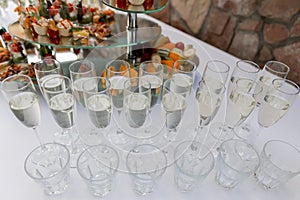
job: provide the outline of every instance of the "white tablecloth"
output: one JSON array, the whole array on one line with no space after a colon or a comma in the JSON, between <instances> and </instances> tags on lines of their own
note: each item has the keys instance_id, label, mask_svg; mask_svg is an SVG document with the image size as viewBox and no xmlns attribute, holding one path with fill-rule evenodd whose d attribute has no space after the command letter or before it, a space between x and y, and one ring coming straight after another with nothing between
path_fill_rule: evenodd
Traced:
<instances>
[{"instance_id":1,"label":"white tablecloth","mask_svg":"<svg viewBox=\"0 0 300 200\"><path fill-rule=\"evenodd\" d=\"M0 167L0 199L5 200L37 200L48 199L67 200L97 199L89 193L85 184L78 174L76 169L71 169L71 184L65 193L61 195L53 197L46 196L38 185L26 175L23 166L25 158L32 149L38 145L36 138L31 129L26 128L19 122L18 122L9 109L7 103L1 94L0 99L0 156L1 160ZM261 186L257 185L254 177L251 177L232 190L226 190L216 184L214 180L215 171L213 171L195 191L188 193L181 193L177 191L173 178L173 166L170 166L158 184L154 193L148 196L144 197L137 196L132 190L129 176L125 173L118 173L114 189L105 199L151 199L160 200L172 199L176 200L183 199L207 199L240 200L238 199L251 200L280 200L284 199L293 200L300 200L300 176L296 177L282 187L268 191L264 190ZM300 99L298 95L294 105L288 112L285 117L272 127L261 131L257 141L258 151L260 151L264 142L271 139L281 139L292 143L300 148L299 114L300 108ZM172 41L192 42L197 51L197 54L200 59L200 64L198 69L201 74L207 61L214 59L222 60L231 66L231 71L238 59L224 52L201 41L191 37L167 25L155 20L160 24ZM51 141L53 132L58 129L44 102L42 100L42 107L43 111L42 120L39 130L41 131L42 137L45 141ZM214 121L221 120L224 116L224 110L222 108ZM147 16L142 16L149 19L153 19Z\"/></svg>"}]
</instances>

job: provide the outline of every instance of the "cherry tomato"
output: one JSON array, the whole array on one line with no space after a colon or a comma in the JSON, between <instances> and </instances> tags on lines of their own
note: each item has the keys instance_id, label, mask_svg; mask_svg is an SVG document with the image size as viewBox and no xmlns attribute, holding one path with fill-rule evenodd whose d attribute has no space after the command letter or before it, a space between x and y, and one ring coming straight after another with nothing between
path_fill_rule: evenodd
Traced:
<instances>
[{"instance_id":1,"label":"cherry tomato","mask_svg":"<svg viewBox=\"0 0 300 200\"><path fill-rule=\"evenodd\" d=\"M73 12L74 8L72 3L68 3L68 8L69 12Z\"/></svg>"},{"instance_id":2,"label":"cherry tomato","mask_svg":"<svg viewBox=\"0 0 300 200\"><path fill-rule=\"evenodd\" d=\"M11 51L16 52L21 52L22 50L19 44L15 43L12 43L10 47Z\"/></svg>"},{"instance_id":3,"label":"cherry tomato","mask_svg":"<svg viewBox=\"0 0 300 200\"><path fill-rule=\"evenodd\" d=\"M60 11L52 5L51 7L50 5L49 12L52 17L53 17Z\"/></svg>"},{"instance_id":4,"label":"cherry tomato","mask_svg":"<svg viewBox=\"0 0 300 200\"><path fill-rule=\"evenodd\" d=\"M4 41L8 41L12 40L12 37L10 33L6 32L5 31L2 35L2 37Z\"/></svg>"}]
</instances>

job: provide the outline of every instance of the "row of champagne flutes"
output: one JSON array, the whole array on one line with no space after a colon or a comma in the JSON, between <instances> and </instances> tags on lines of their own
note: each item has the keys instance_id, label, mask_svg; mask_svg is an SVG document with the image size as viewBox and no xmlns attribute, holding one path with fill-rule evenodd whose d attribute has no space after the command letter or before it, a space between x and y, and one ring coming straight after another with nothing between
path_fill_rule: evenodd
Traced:
<instances>
[{"instance_id":1,"label":"row of champagne flutes","mask_svg":"<svg viewBox=\"0 0 300 200\"><path fill-rule=\"evenodd\" d=\"M121 109L129 126L133 128L139 128L144 126L151 107L151 100L158 96L162 87L162 94L161 101L166 114L167 139L174 133L181 120L186 104L186 99L189 95L193 81L193 74L195 70L194 63L190 68L189 73L182 73L188 77L175 72L169 80L163 82L162 79L160 86L151 91L151 85L156 85L149 82L155 78L148 79L138 78L129 79L130 76L125 75L130 69L126 67L121 70L122 66L126 66L125 61L116 61L123 63L119 65L109 63L106 68L106 75L108 79L99 77L95 77L94 72L90 75L84 75L79 78L73 78L72 71L81 71L81 74L89 74L90 68L92 64L86 61L78 65L77 69L71 69L76 63L70 67L70 79L57 73L49 73L60 64L55 61L47 60L41 64L50 67L43 73L49 76L46 80L41 83L43 76L38 76L38 64L36 67L37 76L39 85L58 125L64 129L68 129L67 133L69 140L67 145L72 152L76 154L78 149L76 146L77 137L72 130L76 130L74 118L76 118L75 100L72 94L72 88L77 99L89 112L90 120L95 128L104 129L110 122L110 116L111 112L109 102L111 97L113 106L124 104L125 109ZM222 97L225 93L225 89L224 85L228 75L228 66L224 63L217 61L212 61L207 64L197 90L196 97L199 106L200 122L200 133L202 130L203 122L209 123L216 113L221 103ZM7 94L12 110L16 113L16 104L21 104L21 115L15 114L25 125L35 128L38 124L40 120L40 112L36 97L34 87L29 78L21 75L9 78L3 82L3 91L8 94L13 94L11 97ZM234 96L234 91L240 95L245 93L251 96L256 96L258 91L264 90L254 84L254 80L239 78L229 96ZM49 158L46 154L48 149L59 151L61 155L67 155L63 151L61 146L57 145L53 147L49 144L42 145L38 153L45 155L42 157ZM116 82L117 87L111 87L113 81L109 81L109 76L117 71L121 71L120 76L126 77L122 84L120 89L120 81ZM68 162L67 156L61 156L57 159L51 158L59 164L60 169L65 169ZM40 169L33 172L41 179L45 177L45 172ZM187 156L191 156L198 148L195 142L189 147L193 153ZM155 72L154 68L160 68L158 64L154 63L150 63L151 68L150 72ZM16 96L16 88L22 91L23 97L10 98ZM93 175L89 164L85 168L88 172L89 176ZM133 163L136 168L133 174L139 174L137 166L138 160ZM44 166L49 165L49 160L45 159L40 163ZM118 137L122 136L123 131L118 128L116 132ZM65 137L66 131L62 131L58 138ZM177 185L182 184L182 180L175 178ZM126 109L136 105L140 105L138 109ZM136 148L129 152L134 153L140 152ZM180 72L180 65L189 64L182 61L178 68ZM63 180L67 182L68 177L63 175ZM202 137L201 143L208 143ZM112 95L120 95L114 100ZM135 189L139 187L139 183L135 183ZM189 189L180 189L184 191L189 190L190 186L185 186ZM81 83L76 86L76 81L80 80ZM56 111L63 107L63 112ZM148 129L146 127L143 131L147 133ZM219 135L215 138L223 140ZM143 194L148 192L136 191ZM277 84L281 89L282 84ZM185 161L179 166L184 166ZM160 165L163 160L159 159ZM153 102L152 108L156 106ZM79 89L76 93L75 88ZM153 148L148 146L146 149ZM99 99L101 103L99 108ZM129 104L136 101L135 104ZM111 142L117 142L112 139ZM201 145L200 149L204 149ZM114 70L111 70L113 65Z\"/></svg>"},{"instance_id":2,"label":"row of champagne flutes","mask_svg":"<svg viewBox=\"0 0 300 200\"><path fill-rule=\"evenodd\" d=\"M199 108L200 122L198 130L202 137L208 137L213 136L210 139L223 141L234 137L234 136L252 143L259 130L255 129L255 124L247 124L243 122L252 114L257 114L257 120L260 127L267 128L278 122L286 113L293 103L299 92L299 86L295 83L286 79L287 75L289 71L289 67L283 63L276 61L271 61L267 62L262 70L253 61L242 60L237 62L235 68L230 76L228 85L225 85L229 76L229 66L224 63L216 63L209 62L206 67L203 74L203 78L199 85L196 93L196 97ZM224 122L211 124L208 131L207 127L218 111L223 98L226 98L227 102ZM258 112L254 112L256 107ZM204 134L208 132L212 134Z\"/></svg>"},{"instance_id":3,"label":"row of champagne flutes","mask_svg":"<svg viewBox=\"0 0 300 200\"><path fill-rule=\"evenodd\" d=\"M283 63L276 61L271 61L267 62L262 70L253 61L241 60L237 62L230 78L227 86L226 83L229 76L229 66L223 62L217 61L211 61L207 63L203 75L196 92L196 97L200 118L199 125L196 130L197 134L197 140L206 145L215 155L217 152L218 168L219 171L216 176L216 182L227 188L232 188L236 186L238 182L254 173L257 180L266 188L273 188L285 182L296 175L300 172L299 164L300 152L296 147L284 141L272 140L265 143L263 150L260 156L257 154L255 138L257 135L257 130L253 129L254 123L246 124L245 121L252 113L257 115L258 124L262 127L267 128L278 122L287 112L291 107L295 99L299 93L299 86L286 78L289 71L289 67ZM210 124L217 113L223 98L227 99L224 122L217 122ZM252 112L257 108L258 113ZM290 159L291 154L294 159Z\"/></svg>"},{"instance_id":4,"label":"row of champagne flutes","mask_svg":"<svg viewBox=\"0 0 300 200\"><path fill-rule=\"evenodd\" d=\"M95 69L94 64L88 61L78 61L71 64L69 68L70 78L62 75L62 71L59 61L52 59L45 59L35 65L35 69L38 86L50 110L56 123L62 129L54 135L54 143L43 143L36 129L41 120L41 110L37 92L30 78L24 75L18 75L12 76L4 80L1 88L9 103L11 109L17 118L25 125L34 129L41 145L33 151L27 158L25 163L25 167L27 174L36 180L49 184L45 192L48 194L54 194L64 192L69 179L65 172L69 165L76 166L77 158L83 146L78 136L76 124L77 111L74 95L81 106L87 110L91 122L96 129L105 129L110 123L111 118L112 106L118 111L119 115L121 110L124 110L124 116L129 126L136 129L144 126L146 120L150 112L150 107L154 107L160 99L163 82L164 74L162 65L156 63L148 62L142 63L140 67L140 74L136 77L130 78L130 66L127 62L120 60L115 60L108 63L105 72L106 78L95 76ZM165 106L166 118L170 118L167 124L167 129L174 131L181 120L185 99L188 96L185 94L190 92L193 81L192 74L187 74L189 82L181 82L184 81L181 76L174 78L172 84L167 81L162 93L166 95L164 101L168 101ZM87 136L88 142L95 142L91 145L100 144L101 140L97 141L99 138L98 130L91 130ZM55 175L62 170L64 170L63 176L53 182L44 182L44 180ZM186 65L190 67L193 73L195 70L195 64L183 61L177 65ZM116 133L118 138L123 131L118 125ZM111 142L119 144L119 139L111 138ZM186 96L180 96L173 94L173 90ZM176 81L187 85L177 87ZM148 127L144 131L149 133ZM181 69L178 69L176 72L180 73ZM165 122L161 123L164 127ZM172 102L172 106L168 105Z\"/></svg>"}]
</instances>

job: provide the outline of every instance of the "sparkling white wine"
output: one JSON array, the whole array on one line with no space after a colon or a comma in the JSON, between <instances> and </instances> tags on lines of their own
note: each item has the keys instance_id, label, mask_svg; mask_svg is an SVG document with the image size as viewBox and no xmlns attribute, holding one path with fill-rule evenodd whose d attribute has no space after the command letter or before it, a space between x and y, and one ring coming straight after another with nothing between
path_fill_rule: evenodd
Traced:
<instances>
[{"instance_id":1,"label":"sparkling white wine","mask_svg":"<svg viewBox=\"0 0 300 200\"><path fill-rule=\"evenodd\" d=\"M110 89L112 98L113 106L117 109L119 110L122 109L123 105L124 91L124 85L125 81L129 78L122 76L112 76L114 77L110 77L109 80L111 84L111 85Z\"/></svg>"},{"instance_id":2,"label":"sparkling white wine","mask_svg":"<svg viewBox=\"0 0 300 200\"><path fill-rule=\"evenodd\" d=\"M185 93L189 94L190 91L193 84L193 79L192 77L185 74L178 73L173 75L171 80L170 87L171 90L177 93Z\"/></svg>"},{"instance_id":3,"label":"sparkling white wine","mask_svg":"<svg viewBox=\"0 0 300 200\"><path fill-rule=\"evenodd\" d=\"M163 107L166 112L166 126L169 130L173 130L177 128L177 127L181 121L182 117L186 107L186 102L185 97L179 94L173 93L170 92L163 95L162 99L162 103Z\"/></svg>"},{"instance_id":4,"label":"sparkling white wine","mask_svg":"<svg viewBox=\"0 0 300 200\"><path fill-rule=\"evenodd\" d=\"M110 122L111 116L111 104L109 96L104 94L99 94L101 95L96 95L90 96L87 100L87 107L90 119L94 126L98 128L104 128L108 126Z\"/></svg>"},{"instance_id":5,"label":"sparkling white wine","mask_svg":"<svg viewBox=\"0 0 300 200\"><path fill-rule=\"evenodd\" d=\"M58 125L62 128L70 128L74 125L75 117L75 103L73 95L68 93L63 93L52 97L49 101L49 106L53 116Z\"/></svg>"},{"instance_id":6,"label":"sparkling white wine","mask_svg":"<svg viewBox=\"0 0 300 200\"><path fill-rule=\"evenodd\" d=\"M215 79L209 78L206 79L206 80L202 82L197 90L196 95L196 97L198 108L199 113L202 125L207 125L214 117L218 111L222 101L223 97L224 88L222 82Z\"/></svg>"},{"instance_id":7,"label":"sparkling white wine","mask_svg":"<svg viewBox=\"0 0 300 200\"><path fill-rule=\"evenodd\" d=\"M83 93L83 84L86 79L82 78L80 79L78 79L73 82L73 93L78 102L84 107L85 107L85 105Z\"/></svg>"},{"instance_id":8,"label":"sparkling white wine","mask_svg":"<svg viewBox=\"0 0 300 200\"><path fill-rule=\"evenodd\" d=\"M227 95L229 96L234 88L235 88L236 84L237 81L243 77L240 77L232 76L230 79L230 80L227 90ZM253 81L250 79L246 81L246 77L245 79L243 78L244 79L243 81L243 85L239 85L239 89L244 91L245 92L251 91L249 90L251 89L253 85Z\"/></svg>"},{"instance_id":9,"label":"sparkling white wine","mask_svg":"<svg viewBox=\"0 0 300 200\"><path fill-rule=\"evenodd\" d=\"M227 107L226 112L226 116L225 120L227 125L232 128L236 126L241 124L249 115L253 110L256 104L255 98L250 95L245 94L234 91L232 91L228 99Z\"/></svg>"},{"instance_id":10,"label":"sparkling white wine","mask_svg":"<svg viewBox=\"0 0 300 200\"><path fill-rule=\"evenodd\" d=\"M260 125L264 127L268 127L274 124L283 117L286 113L289 107L289 102L286 100L277 96L270 95L266 95L264 98L262 103L259 109L258 116L258 121Z\"/></svg>"},{"instance_id":11,"label":"sparkling white wine","mask_svg":"<svg viewBox=\"0 0 300 200\"><path fill-rule=\"evenodd\" d=\"M257 97L257 103L260 105L262 103L265 96L267 92L271 89L272 83L272 78L265 76L260 76L258 80L262 88L262 92L258 95L257 95L256 99Z\"/></svg>"},{"instance_id":12,"label":"sparkling white wine","mask_svg":"<svg viewBox=\"0 0 300 200\"><path fill-rule=\"evenodd\" d=\"M205 84L208 86L206 87L208 87L216 93L218 93L218 94L222 92L223 92L224 88L224 83L219 80L216 79L211 77L204 77Z\"/></svg>"},{"instance_id":13,"label":"sparkling white wine","mask_svg":"<svg viewBox=\"0 0 300 200\"><path fill-rule=\"evenodd\" d=\"M143 81L149 81L151 86L151 107L156 104L159 98L161 92L162 84L162 79L156 76L152 75L145 75L141 77L141 81L143 84Z\"/></svg>"},{"instance_id":14,"label":"sparkling white wine","mask_svg":"<svg viewBox=\"0 0 300 200\"><path fill-rule=\"evenodd\" d=\"M57 78L57 79L53 77L57 77L61 75L55 74L49 74L51 75L47 75L43 77L39 80L39 86L42 93L43 95L44 93L44 88L47 88L47 90L54 91L61 88L62 84L62 83L61 79ZM47 82L44 86L44 82L46 81L48 81ZM48 79L52 79L53 80L49 81L46 80L50 80Z\"/></svg>"},{"instance_id":15,"label":"sparkling white wine","mask_svg":"<svg viewBox=\"0 0 300 200\"><path fill-rule=\"evenodd\" d=\"M9 104L10 108L16 117L26 126L31 128L36 126L40 123L41 117L41 112L38 97L35 93L29 92L24 92L18 94L10 99Z\"/></svg>"},{"instance_id":16,"label":"sparkling white wine","mask_svg":"<svg viewBox=\"0 0 300 200\"><path fill-rule=\"evenodd\" d=\"M134 128L138 128L142 126L146 120L146 118L150 108L150 104L149 99L148 97L142 94L129 94L131 95L127 95L124 100L124 106L126 119L129 125L130 126Z\"/></svg>"}]
</instances>

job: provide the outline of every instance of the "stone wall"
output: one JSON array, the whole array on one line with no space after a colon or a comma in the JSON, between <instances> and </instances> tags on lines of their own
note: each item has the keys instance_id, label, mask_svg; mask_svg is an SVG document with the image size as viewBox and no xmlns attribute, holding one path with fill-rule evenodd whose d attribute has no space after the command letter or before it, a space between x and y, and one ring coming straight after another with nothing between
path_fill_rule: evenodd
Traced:
<instances>
[{"instance_id":1,"label":"stone wall","mask_svg":"<svg viewBox=\"0 0 300 200\"><path fill-rule=\"evenodd\" d=\"M242 59L246 59L253 60L262 67L267 60L277 60L285 63L292 68L288 78L300 84L300 0L170 0L168 5L162 12L151 14L155 17L206 42L211 44Z\"/></svg>"}]
</instances>

